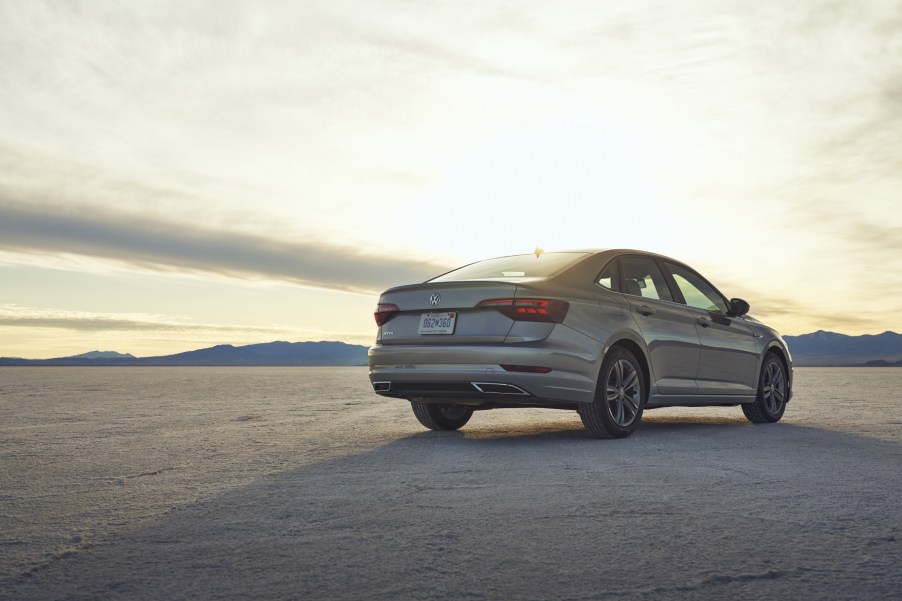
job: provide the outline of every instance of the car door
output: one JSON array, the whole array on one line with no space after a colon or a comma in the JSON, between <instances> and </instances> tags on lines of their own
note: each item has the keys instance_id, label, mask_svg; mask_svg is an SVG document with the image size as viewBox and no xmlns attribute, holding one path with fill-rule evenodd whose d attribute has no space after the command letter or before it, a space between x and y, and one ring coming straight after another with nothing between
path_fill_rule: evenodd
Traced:
<instances>
[{"instance_id":1,"label":"car door","mask_svg":"<svg viewBox=\"0 0 902 601\"><path fill-rule=\"evenodd\" d=\"M645 341L654 377L653 387L661 394L694 395L697 391L696 381L699 359L699 341L695 320L685 305L675 303L661 269L652 257L637 255L620 256L621 280L621 289L629 303L630 311Z\"/></svg>"},{"instance_id":2,"label":"car door","mask_svg":"<svg viewBox=\"0 0 902 601\"><path fill-rule=\"evenodd\" d=\"M675 288L695 321L700 342L700 350L697 382L699 395L754 395L759 351L754 332L742 317L732 317L728 315L728 302L715 288L696 272L680 264L664 261L664 267Z\"/></svg>"}]
</instances>

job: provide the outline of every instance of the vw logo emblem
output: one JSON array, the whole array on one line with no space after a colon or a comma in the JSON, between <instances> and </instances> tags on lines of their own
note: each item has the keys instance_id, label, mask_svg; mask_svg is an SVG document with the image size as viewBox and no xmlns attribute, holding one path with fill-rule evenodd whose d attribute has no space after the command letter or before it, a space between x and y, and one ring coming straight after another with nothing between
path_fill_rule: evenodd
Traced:
<instances>
[{"instance_id":1,"label":"vw logo emblem","mask_svg":"<svg viewBox=\"0 0 902 601\"><path fill-rule=\"evenodd\" d=\"M439 293L434 293L430 296L429 301L430 305L434 306L438 305L441 301L441 297Z\"/></svg>"}]
</instances>

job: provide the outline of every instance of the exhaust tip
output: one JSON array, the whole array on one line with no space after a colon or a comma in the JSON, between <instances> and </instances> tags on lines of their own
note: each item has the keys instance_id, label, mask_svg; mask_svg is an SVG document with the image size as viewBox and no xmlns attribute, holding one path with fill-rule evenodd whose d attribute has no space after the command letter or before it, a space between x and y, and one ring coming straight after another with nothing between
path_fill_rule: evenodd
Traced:
<instances>
[{"instance_id":1,"label":"exhaust tip","mask_svg":"<svg viewBox=\"0 0 902 601\"><path fill-rule=\"evenodd\" d=\"M521 395L521 396L530 394L517 386L511 384L501 383L479 382L471 382L472 386L481 393L488 394Z\"/></svg>"},{"instance_id":2,"label":"exhaust tip","mask_svg":"<svg viewBox=\"0 0 902 601\"><path fill-rule=\"evenodd\" d=\"M388 392L391 387L391 381L379 381L377 382L373 382L373 388L375 392Z\"/></svg>"}]
</instances>

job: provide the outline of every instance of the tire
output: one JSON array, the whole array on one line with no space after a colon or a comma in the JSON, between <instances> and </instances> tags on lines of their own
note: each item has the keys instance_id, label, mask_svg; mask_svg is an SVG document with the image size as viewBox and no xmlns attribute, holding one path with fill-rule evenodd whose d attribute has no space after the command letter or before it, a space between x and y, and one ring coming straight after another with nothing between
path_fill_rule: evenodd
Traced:
<instances>
[{"instance_id":1,"label":"tire","mask_svg":"<svg viewBox=\"0 0 902 601\"><path fill-rule=\"evenodd\" d=\"M639 424L647 397L647 393L644 373L641 365L631 351L621 347L614 347L608 354L602 365L593 403L580 405L578 412L583 423L592 436L604 439L629 437Z\"/></svg>"},{"instance_id":2,"label":"tire","mask_svg":"<svg viewBox=\"0 0 902 601\"><path fill-rule=\"evenodd\" d=\"M428 403L419 401L410 401L413 412L419 422L428 429L439 431L457 430L466 424L472 416L473 408L461 405Z\"/></svg>"},{"instance_id":3,"label":"tire","mask_svg":"<svg viewBox=\"0 0 902 601\"><path fill-rule=\"evenodd\" d=\"M775 423L781 419L785 411L788 394L788 380L785 366L781 359L774 353L768 353L763 361L756 400L752 403L746 403L741 405L743 412L749 421L756 424L769 423Z\"/></svg>"}]
</instances>

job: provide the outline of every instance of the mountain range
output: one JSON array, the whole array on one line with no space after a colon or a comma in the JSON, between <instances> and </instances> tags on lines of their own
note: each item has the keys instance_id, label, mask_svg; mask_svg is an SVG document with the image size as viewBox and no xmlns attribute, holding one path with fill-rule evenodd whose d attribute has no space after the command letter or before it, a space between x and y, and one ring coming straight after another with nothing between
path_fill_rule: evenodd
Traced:
<instances>
[{"instance_id":1,"label":"mountain range","mask_svg":"<svg viewBox=\"0 0 902 601\"><path fill-rule=\"evenodd\" d=\"M236 346L226 344L172 355L140 358L112 351L95 351L75 356L38 360L11 358L0 358L0 365L91 366L242 366L291 366L366 365L368 347L331 341L309 342L292 342L277 341L268 343Z\"/></svg>"},{"instance_id":2,"label":"mountain range","mask_svg":"<svg viewBox=\"0 0 902 601\"><path fill-rule=\"evenodd\" d=\"M902 366L902 334L888 331L875 335L867 335L853 336L820 330L813 333L796 336L784 336L796 366L842 366L857 365L880 366Z\"/></svg>"},{"instance_id":3,"label":"mountain range","mask_svg":"<svg viewBox=\"0 0 902 601\"><path fill-rule=\"evenodd\" d=\"M67 357L38 360L15 358L0 358L0 366L20 365L121 366L157 365L162 366L292 366L367 365L367 346L330 341L310 342L275 342L241 346L222 345L165 356L139 358L127 353L112 351L95 351ZM877 335L852 336L824 331L784 338L792 354L795 366L902 366L902 334L888 331Z\"/></svg>"}]
</instances>

